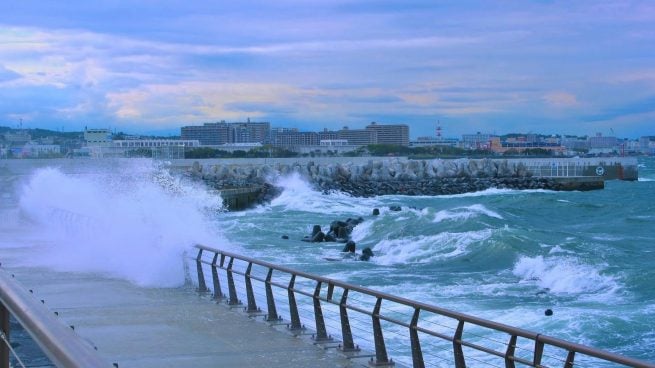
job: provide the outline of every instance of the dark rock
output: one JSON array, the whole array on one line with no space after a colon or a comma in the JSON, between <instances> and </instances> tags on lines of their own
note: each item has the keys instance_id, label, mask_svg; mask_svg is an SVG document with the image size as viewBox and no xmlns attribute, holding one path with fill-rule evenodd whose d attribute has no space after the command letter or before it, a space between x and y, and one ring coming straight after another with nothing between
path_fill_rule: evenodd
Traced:
<instances>
[{"instance_id":1,"label":"dark rock","mask_svg":"<svg viewBox=\"0 0 655 368\"><path fill-rule=\"evenodd\" d=\"M552 309L546 309L544 313L547 316L552 316L553 314L553 313Z\"/></svg>"},{"instance_id":2,"label":"dark rock","mask_svg":"<svg viewBox=\"0 0 655 368\"><path fill-rule=\"evenodd\" d=\"M287 240L289 239L289 236L287 235L282 235L282 237L280 238Z\"/></svg>"},{"instance_id":3,"label":"dark rock","mask_svg":"<svg viewBox=\"0 0 655 368\"><path fill-rule=\"evenodd\" d=\"M312 230L312 234L311 236L313 237L320 232L321 232L321 226L319 225L314 225Z\"/></svg>"},{"instance_id":4,"label":"dark rock","mask_svg":"<svg viewBox=\"0 0 655 368\"><path fill-rule=\"evenodd\" d=\"M323 242L325 238L325 234L321 231L320 231L313 236L312 235L311 241L312 243Z\"/></svg>"},{"instance_id":5,"label":"dark rock","mask_svg":"<svg viewBox=\"0 0 655 368\"><path fill-rule=\"evenodd\" d=\"M370 257L374 256L373 252L372 251L369 247L367 247L363 249L362 254L359 259L361 261L367 261L371 258Z\"/></svg>"},{"instance_id":6,"label":"dark rock","mask_svg":"<svg viewBox=\"0 0 655 368\"><path fill-rule=\"evenodd\" d=\"M401 206L389 206L389 209L392 211L401 211L402 207L401 209Z\"/></svg>"},{"instance_id":7,"label":"dark rock","mask_svg":"<svg viewBox=\"0 0 655 368\"><path fill-rule=\"evenodd\" d=\"M356 245L354 241L351 240L346 243L342 251L343 252L355 253L356 249Z\"/></svg>"}]
</instances>

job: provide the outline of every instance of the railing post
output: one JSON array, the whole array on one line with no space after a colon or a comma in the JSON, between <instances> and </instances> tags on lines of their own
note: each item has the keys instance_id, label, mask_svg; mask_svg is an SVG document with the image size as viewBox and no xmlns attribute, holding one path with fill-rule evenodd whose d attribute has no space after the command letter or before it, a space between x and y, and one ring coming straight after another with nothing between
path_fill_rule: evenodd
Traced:
<instances>
[{"instance_id":1,"label":"railing post","mask_svg":"<svg viewBox=\"0 0 655 368\"><path fill-rule=\"evenodd\" d=\"M8 345L10 342L10 313L4 304L0 303L0 325L1 331L4 335L5 341L0 341L0 368L10 368L10 350Z\"/></svg>"},{"instance_id":2,"label":"railing post","mask_svg":"<svg viewBox=\"0 0 655 368\"><path fill-rule=\"evenodd\" d=\"M461 342L462 342L463 329L464 325L464 321L460 320L457 327L455 334L453 337L454 361L456 368L465 368L466 366Z\"/></svg>"},{"instance_id":3,"label":"railing post","mask_svg":"<svg viewBox=\"0 0 655 368\"><path fill-rule=\"evenodd\" d=\"M269 268L265 283L266 294L267 302L267 314L266 321L270 322L274 321L278 321L282 318L277 314L274 297L272 290L271 282L272 278L273 268Z\"/></svg>"},{"instance_id":4,"label":"railing post","mask_svg":"<svg viewBox=\"0 0 655 368\"><path fill-rule=\"evenodd\" d=\"M505 355L505 367L508 368L515 368L515 364L514 359L516 345L517 341L517 337L516 335L512 335L508 344L507 349Z\"/></svg>"},{"instance_id":5,"label":"railing post","mask_svg":"<svg viewBox=\"0 0 655 368\"><path fill-rule=\"evenodd\" d=\"M341 351L346 352L358 351L361 350L357 347L355 347L351 329L347 312L347 300L349 289L344 289L341 299L340 304L340 317L342 333L343 340L343 344L340 348Z\"/></svg>"},{"instance_id":6,"label":"railing post","mask_svg":"<svg viewBox=\"0 0 655 368\"><path fill-rule=\"evenodd\" d=\"M200 292L208 292L209 290L206 285L202 268L202 264L201 260L203 251L203 249L199 249L199 251L196 260L197 267L198 283L198 287L197 291Z\"/></svg>"},{"instance_id":7,"label":"railing post","mask_svg":"<svg viewBox=\"0 0 655 368\"><path fill-rule=\"evenodd\" d=\"M542 356L543 358L544 343L540 341L540 336L538 333L535 340L534 356L533 357L533 366L537 367L541 364Z\"/></svg>"},{"instance_id":8,"label":"railing post","mask_svg":"<svg viewBox=\"0 0 655 368\"><path fill-rule=\"evenodd\" d=\"M217 263L219 253L215 253L212 262L211 266L212 268L212 276L214 292L213 299L218 300L222 299L223 298L223 294L221 289L220 282L218 274Z\"/></svg>"},{"instance_id":9,"label":"railing post","mask_svg":"<svg viewBox=\"0 0 655 368\"><path fill-rule=\"evenodd\" d=\"M252 262L249 262L247 269L245 273L245 281L247 297L247 304L246 312L251 313L255 313L261 311L257 307L256 303L253 289L250 274L251 276Z\"/></svg>"},{"instance_id":10,"label":"railing post","mask_svg":"<svg viewBox=\"0 0 655 368\"><path fill-rule=\"evenodd\" d=\"M569 351L567 355L567 358L564 365L564 368L573 368L574 366L575 351Z\"/></svg>"},{"instance_id":11,"label":"railing post","mask_svg":"<svg viewBox=\"0 0 655 368\"><path fill-rule=\"evenodd\" d=\"M289 329L293 331L302 330L303 328L300 321L297 305L294 292L294 288L296 275L294 273L290 280L288 288L288 294L291 324L289 325Z\"/></svg>"},{"instance_id":12,"label":"railing post","mask_svg":"<svg viewBox=\"0 0 655 368\"><path fill-rule=\"evenodd\" d=\"M228 282L229 298L228 305L237 305L241 304L238 298L234 281L232 270L233 265L234 257L230 257L230 261L229 262L226 270Z\"/></svg>"},{"instance_id":13,"label":"railing post","mask_svg":"<svg viewBox=\"0 0 655 368\"><path fill-rule=\"evenodd\" d=\"M380 321L380 313L382 298L378 297L376 304L372 313L372 323L374 335L375 348L376 360L374 361L371 360L370 365L377 366L391 366L396 364L389 360L387 353Z\"/></svg>"},{"instance_id":14,"label":"railing post","mask_svg":"<svg viewBox=\"0 0 655 368\"><path fill-rule=\"evenodd\" d=\"M320 302L320 294L322 283L321 281L317 281L317 283L313 297L314 314L315 318L316 330L316 334L314 340L318 342L330 341L332 338L328 336L326 329L325 323Z\"/></svg>"},{"instance_id":15,"label":"railing post","mask_svg":"<svg viewBox=\"0 0 655 368\"><path fill-rule=\"evenodd\" d=\"M416 307L410 324L410 338L412 354L413 368L424 368L425 364L424 362L417 329L420 309Z\"/></svg>"}]
</instances>

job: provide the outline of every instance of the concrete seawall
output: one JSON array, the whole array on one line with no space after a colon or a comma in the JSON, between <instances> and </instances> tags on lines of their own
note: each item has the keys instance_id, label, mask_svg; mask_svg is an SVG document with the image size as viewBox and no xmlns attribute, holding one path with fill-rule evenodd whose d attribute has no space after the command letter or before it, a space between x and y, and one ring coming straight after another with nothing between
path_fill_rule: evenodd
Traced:
<instances>
[{"instance_id":1,"label":"concrete seawall","mask_svg":"<svg viewBox=\"0 0 655 368\"><path fill-rule=\"evenodd\" d=\"M240 159L189 161L175 161L171 163L172 167L183 170L194 177L199 178L218 190L266 185L277 177L296 173L319 189L324 191L337 190L364 197L390 194L423 195L455 194L483 190L489 188L568 190L586 190L603 189L605 180L638 180L637 159L620 157L604 158L509 159L454 159L412 160L405 158L386 158L368 157L346 158L337 158L265 159ZM258 193L257 197L261 198L263 193ZM254 194L247 198L255 198Z\"/></svg>"}]
</instances>

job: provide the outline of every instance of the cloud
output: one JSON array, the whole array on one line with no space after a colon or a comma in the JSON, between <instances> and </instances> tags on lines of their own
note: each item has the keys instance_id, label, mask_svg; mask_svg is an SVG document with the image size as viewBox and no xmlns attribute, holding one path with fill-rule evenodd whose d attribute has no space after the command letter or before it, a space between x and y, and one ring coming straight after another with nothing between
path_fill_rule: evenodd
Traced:
<instances>
[{"instance_id":1,"label":"cloud","mask_svg":"<svg viewBox=\"0 0 655 368\"><path fill-rule=\"evenodd\" d=\"M576 96L570 93L561 91L557 91L555 92L551 92L547 93L544 97L545 102L549 105L555 107L570 107L579 105L579 101L578 101Z\"/></svg>"},{"instance_id":2,"label":"cloud","mask_svg":"<svg viewBox=\"0 0 655 368\"><path fill-rule=\"evenodd\" d=\"M300 2L294 0L191 3L184 1L91 4L78 0L64 3L0 2L0 96L9 96L0 105L0 118L21 115L60 121L133 124L154 129L222 119L265 118L278 127L288 123L324 126L346 123L357 127L359 121L407 121L418 130L435 119L450 120L461 133L489 125L497 131L524 126L558 129L591 129L578 123L594 124L596 117L631 114L634 131L640 126L645 134L653 130L644 103L655 91L652 51L654 8L648 1L623 2L606 0L584 3L510 0L500 8L479 0L465 0L448 4L426 0L395 1L352 1L348 0Z\"/></svg>"}]
</instances>

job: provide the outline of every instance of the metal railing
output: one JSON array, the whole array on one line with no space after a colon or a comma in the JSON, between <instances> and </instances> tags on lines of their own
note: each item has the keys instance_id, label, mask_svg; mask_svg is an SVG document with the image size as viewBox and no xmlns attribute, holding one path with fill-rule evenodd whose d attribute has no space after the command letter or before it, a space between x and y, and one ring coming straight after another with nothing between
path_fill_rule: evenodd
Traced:
<instances>
[{"instance_id":1,"label":"metal railing","mask_svg":"<svg viewBox=\"0 0 655 368\"><path fill-rule=\"evenodd\" d=\"M319 276L197 244L198 253L196 257L198 291L213 292L213 298L234 307L243 307L246 313L254 316L260 315L271 324L286 324L288 330L296 334L311 334L315 344L338 349L350 359L370 358L369 366L391 366L395 364L388 351L393 350L398 363L420 368L428 366L462 368L475 365L511 368L518 366L537 367L581 367L620 366L654 368L655 364L619 355L503 324L343 282ZM211 291L205 278L205 271L211 272ZM373 350L368 356L359 346ZM305 324L314 325L311 333ZM260 305L266 305L266 312L261 310ZM245 295L245 304L239 299ZM283 291L275 293L273 287ZM227 294L222 293L226 285ZM283 314L289 320L283 321Z\"/></svg>"},{"instance_id":2,"label":"metal railing","mask_svg":"<svg viewBox=\"0 0 655 368\"><path fill-rule=\"evenodd\" d=\"M567 162L551 161L553 162L542 163L538 163L527 165L528 171L530 171L534 177L579 177L584 176L584 171L588 166L575 162Z\"/></svg>"},{"instance_id":3,"label":"metal railing","mask_svg":"<svg viewBox=\"0 0 655 368\"><path fill-rule=\"evenodd\" d=\"M10 366L10 353L12 353L12 347L10 343L10 326L9 319L11 314L19 322L55 366L77 368L111 367L111 365L101 359L98 354L88 343L84 341L70 328L64 325L31 294L15 282L12 276L0 270L0 338L0 367L5 368Z\"/></svg>"}]
</instances>

